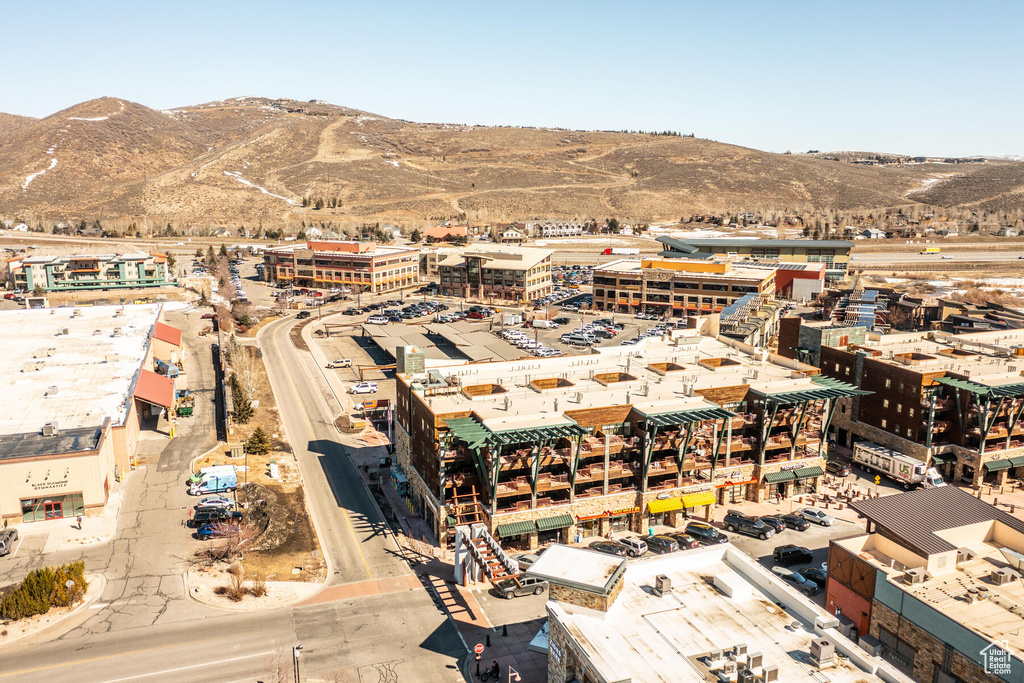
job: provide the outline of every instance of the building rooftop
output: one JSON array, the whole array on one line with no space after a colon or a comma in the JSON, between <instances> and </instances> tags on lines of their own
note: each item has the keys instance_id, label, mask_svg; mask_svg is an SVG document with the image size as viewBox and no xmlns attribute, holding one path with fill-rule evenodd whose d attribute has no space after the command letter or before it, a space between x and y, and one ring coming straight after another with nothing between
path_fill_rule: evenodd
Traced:
<instances>
[{"instance_id":1,"label":"building rooftop","mask_svg":"<svg viewBox=\"0 0 1024 683\"><path fill-rule=\"evenodd\" d=\"M109 416L114 425L123 424L127 414L127 402L148 349L150 335L160 313L160 304L0 311L0 376L0 434L38 433L46 422L57 422L61 430L93 428Z\"/></svg>"},{"instance_id":2,"label":"building rooftop","mask_svg":"<svg viewBox=\"0 0 1024 683\"><path fill-rule=\"evenodd\" d=\"M761 281L773 276L774 267L755 267L751 266L733 267L740 265L725 261L709 263L705 261L692 262L673 260L621 259L602 264L594 268L594 273L610 272L621 275L633 273L640 275L644 270L658 269L707 280L722 279L734 280L747 279ZM718 268L708 269L716 265Z\"/></svg>"},{"instance_id":3,"label":"building rooftop","mask_svg":"<svg viewBox=\"0 0 1024 683\"><path fill-rule=\"evenodd\" d=\"M93 451L98 448L103 434L103 426L58 430L53 436L45 436L37 432L0 435L0 459L9 459Z\"/></svg>"},{"instance_id":4,"label":"building rooftop","mask_svg":"<svg viewBox=\"0 0 1024 683\"><path fill-rule=\"evenodd\" d=\"M608 594L627 567L628 561L624 558L591 550L556 544L549 547L540 558L528 571L529 575L567 586L598 594Z\"/></svg>"},{"instance_id":5,"label":"building rooftop","mask_svg":"<svg viewBox=\"0 0 1024 683\"><path fill-rule=\"evenodd\" d=\"M1017 531L1024 534L1024 521L986 503L957 487L948 485L936 488L920 489L897 494L867 499L851 503L854 510L905 543L914 551L924 555L928 555L956 550L959 546L943 537L943 532L971 525L997 521Z\"/></svg>"},{"instance_id":6,"label":"building rooftop","mask_svg":"<svg viewBox=\"0 0 1024 683\"><path fill-rule=\"evenodd\" d=\"M837 652L850 653L885 670L886 680L902 682L910 680L879 659L869 657L831 627L836 619L783 583L738 550L729 547L714 546L629 563L620 595L606 613L555 601L547 602L548 615L570 634L604 681L642 681L646 683L701 683L720 680L707 667L709 653L745 643L748 654L761 653L764 667L778 666L778 681L786 683L870 683L883 680L852 664L854 659L836 656L836 666L821 670L810 663L809 652L817 621L825 637L836 645ZM653 590L658 575L668 576L672 590L660 598Z\"/></svg>"},{"instance_id":7,"label":"building rooftop","mask_svg":"<svg viewBox=\"0 0 1024 683\"><path fill-rule=\"evenodd\" d=\"M852 249L854 245L851 241L839 240L776 239L728 238L710 238L682 239L662 236L657 238L657 241L670 247L685 252L698 251L700 247L744 247L748 246L757 247L782 248L829 248Z\"/></svg>"},{"instance_id":8,"label":"building rooftop","mask_svg":"<svg viewBox=\"0 0 1024 683\"><path fill-rule=\"evenodd\" d=\"M315 240L304 243L297 243L266 248L265 253L289 253L299 250L311 249L315 251L319 251L354 257L378 257L384 255L418 251L418 247L406 246L394 246L344 241Z\"/></svg>"},{"instance_id":9,"label":"building rooftop","mask_svg":"<svg viewBox=\"0 0 1024 683\"><path fill-rule=\"evenodd\" d=\"M767 353L754 356L742 350L742 344L730 344L709 336L678 336L671 341L649 338L634 346L604 347L587 354L550 358L527 358L515 361L435 367L429 376L413 377L413 390L429 397L430 408L436 414L472 411L488 425L519 416L537 419L550 414L560 415L582 409L630 404L642 412L656 414L678 409L696 409L715 406L701 397L700 390L745 385L762 394L823 389L809 377L818 372L815 368L777 357L778 363L768 359ZM433 391L433 384L439 382L450 388L447 378L456 378L460 391Z\"/></svg>"},{"instance_id":10,"label":"building rooftop","mask_svg":"<svg viewBox=\"0 0 1024 683\"><path fill-rule=\"evenodd\" d=\"M470 361L505 361L530 356L529 352L522 350L470 323L457 322L452 324L430 323L419 325L396 323L386 325L363 325L362 328L382 350L395 358L397 346L418 346L424 353L427 360L461 362Z\"/></svg>"},{"instance_id":11,"label":"building rooftop","mask_svg":"<svg viewBox=\"0 0 1024 683\"><path fill-rule=\"evenodd\" d=\"M459 253L450 255L438 264L446 266L461 266L469 257L479 257L485 259L482 267L487 268L509 270L528 270L534 267L553 254L553 250L492 245L490 246L474 245Z\"/></svg>"}]
</instances>

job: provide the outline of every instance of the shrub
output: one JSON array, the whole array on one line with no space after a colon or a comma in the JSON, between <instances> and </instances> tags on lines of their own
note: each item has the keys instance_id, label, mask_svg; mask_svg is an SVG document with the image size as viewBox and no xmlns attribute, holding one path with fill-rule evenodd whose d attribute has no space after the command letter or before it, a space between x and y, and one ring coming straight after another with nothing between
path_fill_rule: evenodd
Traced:
<instances>
[{"instance_id":1,"label":"shrub","mask_svg":"<svg viewBox=\"0 0 1024 683\"><path fill-rule=\"evenodd\" d=\"M46 567L34 570L27 575L20 585L0 598L0 618L12 621L46 613L53 607L64 607L73 605L80 601L88 585L84 578L84 562L79 561L55 567ZM70 588L66 585L69 580L72 584Z\"/></svg>"}]
</instances>

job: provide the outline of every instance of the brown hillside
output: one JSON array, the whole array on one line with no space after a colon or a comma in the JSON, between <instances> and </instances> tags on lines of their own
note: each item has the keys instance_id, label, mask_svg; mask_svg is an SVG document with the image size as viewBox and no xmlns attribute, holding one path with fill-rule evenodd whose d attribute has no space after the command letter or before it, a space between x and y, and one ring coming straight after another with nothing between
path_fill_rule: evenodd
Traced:
<instances>
[{"instance_id":1,"label":"brown hillside","mask_svg":"<svg viewBox=\"0 0 1024 683\"><path fill-rule=\"evenodd\" d=\"M968 173L958 174L941 181L923 191L912 195L913 200L940 206L963 206L992 211L1014 211L1024 207L1024 164L1019 163L989 163Z\"/></svg>"},{"instance_id":2,"label":"brown hillside","mask_svg":"<svg viewBox=\"0 0 1024 683\"><path fill-rule=\"evenodd\" d=\"M0 138L20 128L28 125L37 120L30 117L8 114L0 112Z\"/></svg>"},{"instance_id":3,"label":"brown hillside","mask_svg":"<svg viewBox=\"0 0 1024 683\"><path fill-rule=\"evenodd\" d=\"M260 98L242 98L159 111L123 100L105 98L86 102L43 119L10 122L0 117L0 207L41 217L156 216L183 222L229 222L299 220L429 219L467 214L470 218L495 221L541 217L586 217L664 220L706 210L807 207L849 209L907 204L906 193L920 187L925 179L950 170L936 165L860 166L803 155L780 155L694 138L545 129L409 123L332 105ZM991 163L969 169L960 181L965 199L977 190L989 201L1024 204L1015 184L995 180L1022 174L1024 163ZM302 197L338 199L338 208L318 211L301 207ZM948 184L910 195L920 202Z\"/></svg>"}]
</instances>

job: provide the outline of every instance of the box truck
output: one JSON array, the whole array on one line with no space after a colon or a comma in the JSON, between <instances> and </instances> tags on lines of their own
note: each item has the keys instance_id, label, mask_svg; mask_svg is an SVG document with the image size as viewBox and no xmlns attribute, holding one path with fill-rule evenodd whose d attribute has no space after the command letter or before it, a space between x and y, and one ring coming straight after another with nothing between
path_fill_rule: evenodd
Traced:
<instances>
[{"instance_id":1,"label":"box truck","mask_svg":"<svg viewBox=\"0 0 1024 683\"><path fill-rule=\"evenodd\" d=\"M859 442L854 445L853 462L866 470L876 472L902 484L907 489L914 487L932 488L946 485L935 468L927 466L926 462L870 442Z\"/></svg>"}]
</instances>

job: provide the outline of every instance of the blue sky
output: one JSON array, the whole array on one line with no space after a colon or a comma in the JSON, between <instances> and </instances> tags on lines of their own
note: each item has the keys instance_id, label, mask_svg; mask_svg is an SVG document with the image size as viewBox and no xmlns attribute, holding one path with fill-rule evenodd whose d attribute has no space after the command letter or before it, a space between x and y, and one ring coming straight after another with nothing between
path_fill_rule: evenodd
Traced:
<instances>
[{"instance_id":1,"label":"blue sky","mask_svg":"<svg viewBox=\"0 0 1024 683\"><path fill-rule=\"evenodd\" d=\"M417 121L548 126L590 129L668 129L771 151L864 150L936 155L1024 155L1024 41L1020 41L1024 2L1000 2L785 2L622 2L365 2L93 1L0 2L5 55L0 61L0 111L42 117L84 100L107 95L125 98L159 109L247 95L324 100L393 117Z\"/></svg>"}]
</instances>

